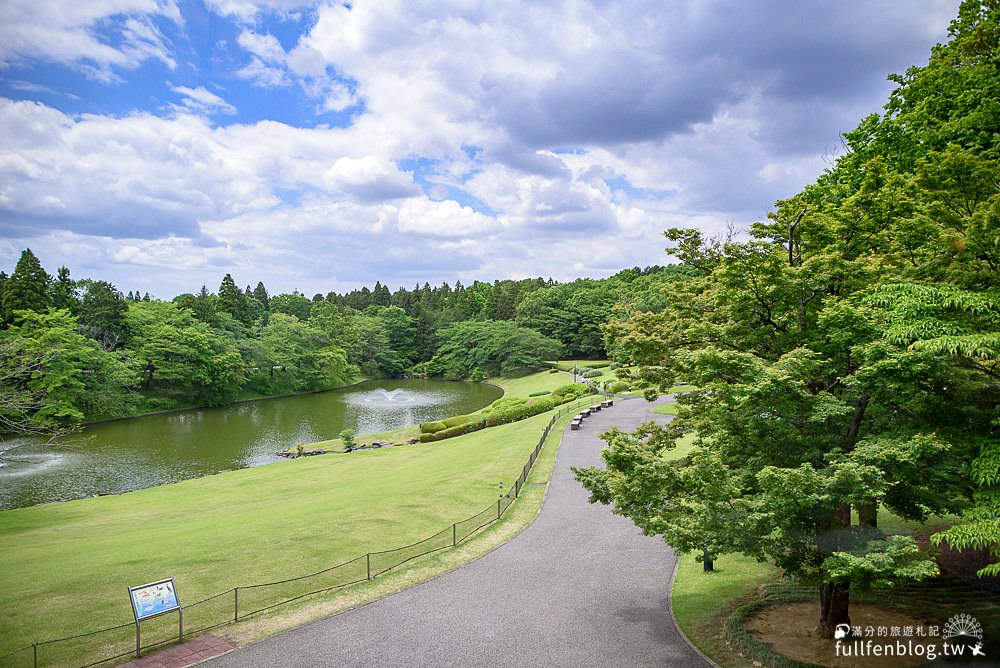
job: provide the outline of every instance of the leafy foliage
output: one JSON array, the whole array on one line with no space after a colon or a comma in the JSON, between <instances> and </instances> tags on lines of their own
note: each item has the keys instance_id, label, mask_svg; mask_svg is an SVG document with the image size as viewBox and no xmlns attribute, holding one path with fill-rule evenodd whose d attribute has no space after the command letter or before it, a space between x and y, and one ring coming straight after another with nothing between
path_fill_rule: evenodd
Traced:
<instances>
[{"instance_id":1,"label":"leafy foliage","mask_svg":"<svg viewBox=\"0 0 1000 668\"><path fill-rule=\"evenodd\" d=\"M556 341L528 328L518 326L510 321L464 321L451 325L440 332L441 343L434 358L431 362L431 367L449 375L464 377L470 376L475 369L481 369L492 376L524 367L541 365L544 360L558 358L561 352L561 345Z\"/></svg>"},{"instance_id":2,"label":"leafy foliage","mask_svg":"<svg viewBox=\"0 0 1000 668\"><path fill-rule=\"evenodd\" d=\"M620 310L606 329L606 342L618 360L641 364L635 380L655 394L681 378L702 389L682 396L678 419L661 433L646 427L630 437L608 434L607 471L588 470L578 474L597 501L608 502L643 528L693 550L711 540L711 549L770 559L787 571L822 582L820 624L826 632L848 619L848 591L896 579L927 577L933 565L904 540L885 541L874 526L879 505L910 520L965 509L967 522L936 538L960 546L998 546L998 430L997 333L1000 255L999 78L1000 8L994 2L965 1L951 29L952 41L934 49L929 64L900 75L884 116L867 118L845 137L849 151L802 193L778 203L767 221L753 225L751 241L707 240L697 231L668 230L672 253L701 276L672 285L661 310ZM660 453L686 432L696 434L695 453L676 462L664 462Z\"/></svg>"}]
</instances>

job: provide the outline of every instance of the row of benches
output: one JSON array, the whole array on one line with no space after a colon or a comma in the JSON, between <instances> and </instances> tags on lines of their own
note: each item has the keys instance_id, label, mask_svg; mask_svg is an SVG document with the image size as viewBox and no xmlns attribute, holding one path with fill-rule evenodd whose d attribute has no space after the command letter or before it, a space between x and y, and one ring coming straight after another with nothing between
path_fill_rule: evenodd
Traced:
<instances>
[{"instance_id":1,"label":"row of benches","mask_svg":"<svg viewBox=\"0 0 1000 668\"><path fill-rule=\"evenodd\" d=\"M583 410L577 415L573 419L570 423L570 430L579 430L584 419L594 413L601 410L603 408L610 408L613 404L613 400L609 399L606 399L597 404L591 406Z\"/></svg>"}]
</instances>

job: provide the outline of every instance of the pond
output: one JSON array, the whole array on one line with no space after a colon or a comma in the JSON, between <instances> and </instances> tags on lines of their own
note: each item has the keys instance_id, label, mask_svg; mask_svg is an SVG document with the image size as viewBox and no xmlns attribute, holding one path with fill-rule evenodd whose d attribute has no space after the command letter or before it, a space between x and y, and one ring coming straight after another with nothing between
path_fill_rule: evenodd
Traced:
<instances>
[{"instance_id":1,"label":"pond","mask_svg":"<svg viewBox=\"0 0 1000 668\"><path fill-rule=\"evenodd\" d=\"M359 434L381 432L478 410L501 396L503 391L492 385L432 380L379 380L328 392L258 401L211 409L190 410L92 425L80 432L51 443L39 438L14 438L0 442L0 510L154 486L231 470L282 461L274 452L295 446L333 438L347 427Z\"/></svg>"}]
</instances>

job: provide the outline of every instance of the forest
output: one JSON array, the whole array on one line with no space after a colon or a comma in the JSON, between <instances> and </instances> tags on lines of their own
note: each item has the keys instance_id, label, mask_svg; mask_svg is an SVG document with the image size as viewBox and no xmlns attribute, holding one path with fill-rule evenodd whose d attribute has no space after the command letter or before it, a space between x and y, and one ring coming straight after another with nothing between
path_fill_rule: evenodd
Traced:
<instances>
[{"instance_id":1,"label":"forest","mask_svg":"<svg viewBox=\"0 0 1000 668\"><path fill-rule=\"evenodd\" d=\"M392 292L380 282L347 293L305 296L297 292L270 295L262 280L241 290L228 273L214 293L205 286L167 301L134 291L124 293L106 280L74 279L66 266L50 275L30 249L25 249L10 274L0 273L0 433L53 433L90 421L186 407L222 405L242 399L307 392L343 386L364 378L411 374L479 380L564 356L592 358L605 357L602 328L618 303L642 303L645 308L659 308L661 286L694 274L680 265L628 269L602 280L582 279L567 283L533 279L417 286Z\"/></svg>"}]
</instances>

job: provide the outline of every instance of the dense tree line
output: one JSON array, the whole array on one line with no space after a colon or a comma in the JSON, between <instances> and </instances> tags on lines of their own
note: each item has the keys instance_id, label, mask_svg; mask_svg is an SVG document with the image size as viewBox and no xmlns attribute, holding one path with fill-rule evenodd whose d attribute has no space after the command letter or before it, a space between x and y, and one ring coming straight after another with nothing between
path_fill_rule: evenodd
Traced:
<instances>
[{"instance_id":1,"label":"dense tree line","mask_svg":"<svg viewBox=\"0 0 1000 668\"><path fill-rule=\"evenodd\" d=\"M582 279L565 285L540 279L447 284L391 291L380 283L344 294L315 295L311 300L299 292L271 295L262 281L241 290L228 273L214 293L204 286L164 302L137 291L122 292L107 280L74 280L65 266L50 276L30 249L25 249L11 274L0 273L0 431L42 431L64 428L84 421L186 406L224 404L238 399L309 391L345 385L355 379L407 373L482 378L564 355L600 357L604 354L600 328L616 301L627 298L647 299L662 284L686 275L682 268L635 268L601 281Z\"/></svg>"},{"instance_id":2,"label":"dense tree line","mask_svg":"<svg viewBox=\"0 0 1000 668\"><path fill-rule=\"evenodd\" d=\"M640 375L651 388L663 388L682 378L700 389L683 397L680 417L667 428L608 433L607 470L592 468L577 472L595 501L607 502L650 534L662 534L670 544L708 559L736 551L775 563L789 573L817 582L820 593L820 628L828 635L849 617L849 591L935 574L934 560L908 537L884 535L878 528L879 508L918 522L932 514L963 513L964 521L933 539L959 547L988 547L1000 557L1000 156L1000 8L994 2L965 1L951 28L951 41L934 49L928 64L892 78L897 84L882 115L872 116L844 136L848 151L801 193L779 202L767 221L753 225L751 241L710 240L694 230L669 230L670 252L701 276L676 286L661 311L620 312L607 329L608 345L619 359L644 365ZM683 434L698 438L692 455L668 463L661 455ZM995 561L981 572L998 574Z\"/></svg>"}]
</instances>

